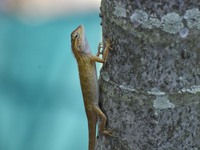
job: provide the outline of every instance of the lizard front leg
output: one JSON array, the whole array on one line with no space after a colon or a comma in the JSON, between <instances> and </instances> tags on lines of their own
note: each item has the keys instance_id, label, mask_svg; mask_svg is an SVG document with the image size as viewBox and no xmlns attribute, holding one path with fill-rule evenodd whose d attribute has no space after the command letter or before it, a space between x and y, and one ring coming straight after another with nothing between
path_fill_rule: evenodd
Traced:
<instances>
[{"instance_id":1,"label":"lizard front leg","mask_svg":"<svg viewBox=\"0 0 200 150\"><path fill-rule=\"evenodd\" d=\"M105 63L107 61L107 57L110 49L111 49L111 46L110 39L107 39L105 49L104 48L103 52L101 52L102 44L103 43L99 43L97 55L96 53L96 56L92 55L91 57L90 55L91 60L95 61L96 62ZM99 57L100 54L102 54L102 58Z\"/></svg>"}]
</instances>

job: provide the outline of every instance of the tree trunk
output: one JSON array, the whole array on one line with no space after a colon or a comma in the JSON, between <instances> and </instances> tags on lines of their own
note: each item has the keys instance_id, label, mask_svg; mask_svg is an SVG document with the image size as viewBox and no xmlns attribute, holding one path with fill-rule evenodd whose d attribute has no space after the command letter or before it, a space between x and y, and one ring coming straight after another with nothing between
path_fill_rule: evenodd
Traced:
<instances>
[{"instance_id":1,"label":"tree trunk","mask_svg":"<svg viewBox=\"0 0 200 150\"><path fill-rule=\"evenodd\" d=\"M102 0L101 5L101 11L103 34L104 39L109 37L113 43L106 65L102 68L99 82L100 84L100 94L101 106L108 118L108 128L112 130L114 137L98 135L96 149L99 150L178 150L195 150L200 149L200 52L200 12L199 10L200 4L199 0L156 0L129 0L125 1L121 0Z\"/></svg>"}]
</instances>

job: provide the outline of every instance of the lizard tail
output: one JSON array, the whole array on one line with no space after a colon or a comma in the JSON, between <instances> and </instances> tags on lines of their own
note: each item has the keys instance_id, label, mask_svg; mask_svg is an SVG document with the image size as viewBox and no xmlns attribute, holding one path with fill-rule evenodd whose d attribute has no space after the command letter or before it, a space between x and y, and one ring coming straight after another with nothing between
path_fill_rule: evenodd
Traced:
<instances>
[{"instance_id":1,"label":"lizard tail","mask_svg":"<svg viewBox=\"0 0 200 150\"><path fill-rule=\"evenodd\" d=\"M90 117L89 116L90 120L89 118L88 123L89 137L89 143L88 150L95 150L96 138L96 129L97 117L95 113L92 113Z\"/></svg>"}]
</instances>

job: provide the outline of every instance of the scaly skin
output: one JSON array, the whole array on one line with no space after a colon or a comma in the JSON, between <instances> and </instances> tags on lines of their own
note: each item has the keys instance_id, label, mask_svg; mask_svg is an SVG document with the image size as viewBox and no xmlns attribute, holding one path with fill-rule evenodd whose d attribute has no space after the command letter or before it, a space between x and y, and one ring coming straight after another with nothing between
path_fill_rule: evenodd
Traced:
<instances>
[{"instance_id":1,"label":"scaly skin","mask_svg":"<svg viewBox=\"0 0 200 150\"><path fill-rule=\"evenodd\" d=\"M103 54L100 51L101 47L101 45L99 45L98 52L96 56L92 55L84 32L84 27L81 25L75 29L71 34L71 37L72 51L77 61L78 65L80 82L84 101L85 109L88 121L89 139L89 150L95 150L96 132L97 117L100 117L101 121L99 128L100 133L105 134L112 135L109 133L110 132L105 130L106 121L106 117L99 107L98 105L99 99L98 79L97 78L95 61L96 62L104 63L106 60L108 52L110 48L110 43L109 39L106 43L106 46L104 51ZM98 57L101 53L103 58Z\"/></svg>"}]
</instances>

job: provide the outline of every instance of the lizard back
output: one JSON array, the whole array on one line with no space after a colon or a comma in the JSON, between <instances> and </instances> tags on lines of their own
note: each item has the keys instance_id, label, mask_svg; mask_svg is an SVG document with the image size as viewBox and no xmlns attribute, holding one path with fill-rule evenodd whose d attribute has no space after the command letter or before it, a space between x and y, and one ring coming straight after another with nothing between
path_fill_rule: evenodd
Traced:
<instances>
[{"instance_id":1,"label":"lizard back","mask_svg":"<svg viewBox=\"0 0 200 150\"><path fill-rule=\"evenodd\" d=\"M72 50L75 57L77 61L80 81L82 92L85 108L86 113L88 121L89 139L89 150L94 150L95 148L96 134L96 130L97 116L93 109L94 105L98 105L99 95L98 83L96 69L95 60L94 62L91 58L92 54L89 47L87 40L84 33L84 29L82 25L79 26L79 27L72 32L71 36Z\"/></svg>"}]
</instances>

